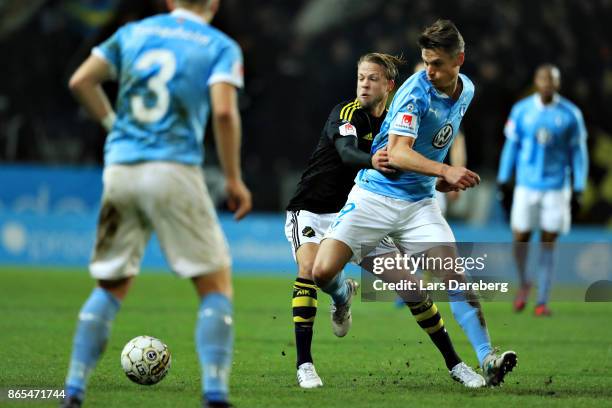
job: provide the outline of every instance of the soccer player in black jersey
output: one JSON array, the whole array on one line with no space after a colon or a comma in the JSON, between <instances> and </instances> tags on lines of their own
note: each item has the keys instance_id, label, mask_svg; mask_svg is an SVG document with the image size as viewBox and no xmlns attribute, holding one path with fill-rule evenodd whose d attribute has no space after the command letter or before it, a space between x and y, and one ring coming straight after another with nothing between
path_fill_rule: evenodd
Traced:
<instances>
[{"instance_id":1,"label":"soccer player in black jersey","mask_svg":"<svg viewBox=\"0 0 612 408\"><path fill-rule=\"evenodd\" d=\"M294 257L298 265L298 276L294 284L292 304L297 354L297 381L301 388L313 388L322 386L322 382L315 369L311 353L313 328L317 307L317 288L312 277L312 268L320 242L325 232L345 203L357 171L362 168L374 168L389 175L395 172L389 165L386 151L380 150L374 155L370 154L372 139L376 136L385 117L387 99L394 86L398 74L397 67L401 60L389 54L371 53L361 57L357 65L357 99L340 103L333 108L324 127L318 144L298 185L297 190L287 207L286 236L292 246ZM457 355L436 306L429 297L425 296L418 301L406 303L419 324L429 335L442 354L452 378L469 387L478 387L484 385L484 379L461 361ZM334 324L335 312L346 305L338 306L332 305L332 324L335 334L340 337L346 335L349 327ZM393 252L397 249L385 240L377 250L379 254ZM348 278L346 290L354 294L359 284Z\"/></svg>"}]
</instances>

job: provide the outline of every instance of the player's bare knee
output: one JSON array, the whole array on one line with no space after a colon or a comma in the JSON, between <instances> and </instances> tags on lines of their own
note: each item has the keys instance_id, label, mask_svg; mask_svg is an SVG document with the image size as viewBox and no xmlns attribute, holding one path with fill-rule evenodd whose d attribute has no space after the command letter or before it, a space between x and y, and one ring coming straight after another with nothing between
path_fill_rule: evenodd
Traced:
<instances>
[{"instance_id":1,"label":"player's bare knee","mask_svg":"<svg viewBox=\"0 0 612 408\"><path fill-rule=\"evenodd\" d=\"M327 265L323 262L319 261L314 263L312 270L312 278L317 286L322 287L327 285L334 275L334 270L333 272L328 263Z\"/></svg>"},{"instance_id":2,"label":"player's bare knee","mask_svg":"<svg viewBox=\"0 0 612 408\"><path fill-rule=\"evenodd\" d=\"M299 266L298 272L298 276L303 279L306 279L313 280L313 275L314 257L313 259L305 260L300 261Z\"/></svg>"},{"instance_id":3,"label":"player's bare knee","mask_svg":"<svg viewBox=\"0 0 612 408\"><path fill-rule=\"evenodd\" d=\"M220 293L232 299L233 295L233 286L231 280L231 271L229 267L224 267L214 272L193 277L192 280L199 297L202 298L211 293Z\"/></svg>"},{"instance_id":4,"label":"player's bare knee","mask_svg":"<svg viewBox=\"0 0 612 408\"><path fill-rule=\"evenodd\" d=\"M128 277L114 280L98 280L98 286L104 289L120 300L123 300L127 294L133 277Z\"/></svg>"},{"instance_id":5,"label":"player's bare knee","mask_svg":"<svg viewBox=\"0 0 612 408\"><path fill-rule=\"evenodd\" d=\"M319 247L319 244L310 243L306 243L301 245L296 252L296 258L298 266L298 277L305 279L313 280L313 275L312 271Z\"/></svg>"},{"instance_id":6,"label":"player's bare knee","mask_svg":"<svg viewBox=\"0 0 612 408\"><path fill-rule=\"evenodd\" d=\"M531 237L531 232L524 232L514 231L513 234L515 243L516 242L529 242L529 241Z\"/></svg>"},{"instance_id":7,"label":"player's bare knee","mask_svg":"<svg viewBox=\"0 0 612 408\"><path fill-rule=\"evenodd\" d=\"M545 243L549 245L547 246L552 246L556 241L559 233L555 232L543 231L542 230L540 239L542 243Z\"/></svg>"}]
</instances>

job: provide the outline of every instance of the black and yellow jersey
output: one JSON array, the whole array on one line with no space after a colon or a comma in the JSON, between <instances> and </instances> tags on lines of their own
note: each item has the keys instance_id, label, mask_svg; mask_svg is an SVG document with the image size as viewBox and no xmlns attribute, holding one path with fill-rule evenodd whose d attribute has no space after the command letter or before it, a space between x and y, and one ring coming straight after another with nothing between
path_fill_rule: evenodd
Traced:
<instances>
[{"instance_id":1,"label":"black and yellow jersey","mask_svg":"<svg viewBox=\"0 0 612 408\"><path fill-rule=\"evenodd\" d=\"M377 135L385 116L384 114L377 118L361 107L360 102L356 100L342 102L334 107L329 116L322 131L318 144L310 159L298 185L297 190L287 206L288 211L304 210L316 213L336 213L342 208L353 185L358 168L344 164L334 144L336 139L340 137L352 136L357 137L359 150L370 154L373 138Z\"/></svg>"}]
</instances>

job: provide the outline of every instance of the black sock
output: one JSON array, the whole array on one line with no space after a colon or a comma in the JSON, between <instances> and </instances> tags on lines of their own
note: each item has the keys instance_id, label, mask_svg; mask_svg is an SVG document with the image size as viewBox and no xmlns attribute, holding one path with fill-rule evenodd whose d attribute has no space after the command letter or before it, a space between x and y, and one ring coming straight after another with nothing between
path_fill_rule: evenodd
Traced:
<instances>
[{"instance_id":1,"label":"black sock","mask_svg":"<svg viewBox=\"0 0 612 408\"><path fill-rule=\"evenodd\" d=\"M311 347L313 332L313 326L317 309L317 289L315 283L310 280L297 277L294 283L293 290L292 309L295 328L295 336L297 356L297 367L306 362L313 362L311 351Z\"/></svg>"},{"instance_id":2,"label":"black sock","mask_svg":"<svg viewBox=\"0 0 612 408\"><path fill-rule=\"evenodd\" d=\"M441 353L449 370L462 361L457 354L455 350L449 335L444 326L443 320L435 305L427 294L427 298L421 302L407 302L406 304L422 329L427 332L433 342Z\"/></svg>"}]
</instances>

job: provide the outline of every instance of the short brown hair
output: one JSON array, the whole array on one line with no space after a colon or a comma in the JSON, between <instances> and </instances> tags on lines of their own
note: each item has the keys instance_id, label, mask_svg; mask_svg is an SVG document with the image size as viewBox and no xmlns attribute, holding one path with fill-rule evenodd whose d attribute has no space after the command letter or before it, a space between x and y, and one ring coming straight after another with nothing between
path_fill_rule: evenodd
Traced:
<instances>
[{"instance_id":1,"label":"short brown hair","mask_svg":"<svg viewBox=\"0 0 612 408\"><path fill-rule=\"evenodd\" d=\"M398 76L398 66L406 63L402 56L394 56L389 54L381 53L367 53L369 54L362 55L358 61L357 66L358 66L363 62L368 62L377 64L382 67L384 72L387 79L395 81Z\"/></svg>"},{"instance_id":2,"label":"short brown hair","mask_svg":"<svg viewBox=\"0 0 612 408\"><path fill-rule=\"evenodd\" d=\"M465 43L462 36L453 22L449 20L440 19L424 29L419 38L417 43L421 49L441 49L451 55L455 55L464 51Z\"/></svg>"}]
</instances>

